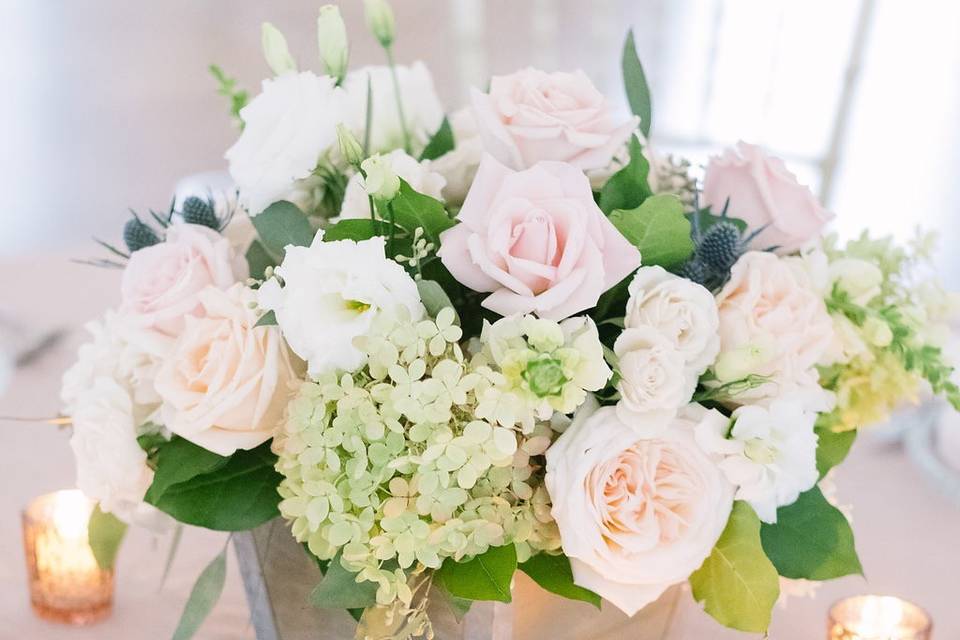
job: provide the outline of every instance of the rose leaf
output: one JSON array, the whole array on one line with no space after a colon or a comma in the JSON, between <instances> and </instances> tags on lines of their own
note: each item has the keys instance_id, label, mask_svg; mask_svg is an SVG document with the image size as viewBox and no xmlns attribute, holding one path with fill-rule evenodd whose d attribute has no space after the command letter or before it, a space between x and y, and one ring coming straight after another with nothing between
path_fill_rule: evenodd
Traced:
<instances>
[{"instance_id":1,"label":"rose leaf","mask_svg":"<svg viewBox=\"0 0 960 640\"><path fill-rule=\"evenodd\" d=\"M519 569L525 573L544 589L566 598L587 602L599 609L601 604L601 598L593 592L575 584L569 559L564 555L551 555L544 553L540 553L519 565Z\"/></svg>"},{"instance_id":2,"label":"rose leaf","mask_svg":"<svg viewBox=\"0 0 960 640\"><path fill-rule=\"evenodd\" d=\"M516 548L511 544L504 546L491 548L486 552L464 562L457 562L450 558L446 559L441 567L436 573L436 578L441 586L450 594L455 597L473 600L492 600L504 602L510 602L512 598L510 584L517 565Z\"/></svg>"},{"instance_id":3,"label":"rose leaf","mask_svg":"<svg viewBox=\"0 0 960 640\"><path fill-rule=\"evenodd\" d=\"M668 269L679 266L693 253L694 246L690 236L690 223L683 213L683 206L679 199L672 195L662 194L648 197L638 208L628 210L616 209L608 216L611 222L641 253L642 264L646 266L659 265Z\"/></svg>"}]
</instances>

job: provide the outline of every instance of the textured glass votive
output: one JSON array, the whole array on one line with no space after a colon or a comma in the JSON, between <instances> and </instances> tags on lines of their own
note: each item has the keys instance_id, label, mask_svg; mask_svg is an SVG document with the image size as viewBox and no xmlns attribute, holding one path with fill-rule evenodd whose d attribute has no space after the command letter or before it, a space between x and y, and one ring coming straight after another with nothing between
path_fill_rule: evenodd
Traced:
<instances>
[{"instance_id":1,"label":"textured glass votive","mask_svg":"<svg viewBox=\"0 0 960 640\"><path fill-rule=\"evenodd\" d=\"M77 490L66 490L47 494L35 499L23 512L22 520L31 604L38 616L48 620L77 625L91 624L109 616L112 610L114 583L113 571L100 569L88 541L87 527L94 503Z\"/></svg>"},{"instance_id":2,"label":"textured glass votive","mask_svg":"<svg viewBox=\"0 0 960 640\"><path fill-rule=\"evenodd\" d=\"M930 640L932 625L929 615L920 607L902 599L890 596L864 595L840 600L830 608L828 623L828 640Z\"/></svg>"}]
</instances>

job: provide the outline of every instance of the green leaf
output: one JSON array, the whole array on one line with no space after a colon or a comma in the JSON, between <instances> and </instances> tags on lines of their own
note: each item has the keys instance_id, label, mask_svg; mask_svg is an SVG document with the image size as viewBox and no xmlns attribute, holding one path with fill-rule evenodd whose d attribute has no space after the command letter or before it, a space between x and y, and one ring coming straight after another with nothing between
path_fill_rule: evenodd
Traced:
<instances>
[{"instance_id":1,"label":"green leaf","mask_svg":"<svg viewBox=\"0 0 960 640\"><path fill-rule=\"evenodd\" d=\"M763 548L781 576L789 578L821 581L852 574L862 574L862 567L855 549L853 533L845 516L825 499L817 486L801 495L793 504L777 509L777 524L763 524L761 531Z\"/></svg>"},{"instance_id":2,"label":"green leaf","mask_svg":"<svg viewBox=\"0 0 960 640\"><path fill-rule=\"evenodd\" d=\"M455 145L455 139L448 119L445 116L440 127L427 144L420 156L420 161L436 159L454 149Z\"/></svg>"},{"instance_id":3,"label":"green leaf","mask_svg":"<svg viewBox=\"0 0 960 640\"><path fill-rule=\"evenodd\" d=\"M180 523L176 523L165 562L160 584L160 589L164 586L171 570L179 548L182 537L184 526Z\"/></svg>"},{"instance_id":4,"label":"green leaf","mask_svg":"<svg viewBox=\"0 0 960 640\"><path fill-rule=\"evenodd\" d=\"M485 553L463 562L457 562L448 558L436 573L436 579L452 596L473 600L492 600L510 603L512 596L510 586L513 575L517 567L516 549L512 544L504 546L491 548Z\"/></svg>"},{"instance_id":5,"label":"green leaf","mask_svg":"<svg viewBox=\"0 0 960 640\"><path fill-rule=\"evenodd\" d=\"M627 35L622 54L622 73L627 99L633 113L640 117L640 128L645 138L649 138L652 119L651 95L644 71L636 50L632 28Z\"/></svg>"},{"instance_id":6,"label":"green leaf","mask_svg":"<svg viewBox=\"0 0 960 640\"><path fill-rule=\"evenodd\" d=\"M115 560L121 544L127 530L127 525L110 513L102 511L98 503L90 515L88 523L88 541L98 565L101 569L111 569L114 565Z\"/></svg>"},{"instance_id":7,"label":"green leaf","mask_svg":"<svg viewBox=\"0 0 960 640\"><path fill-rule=\"evenodd\" d=\"M760 521L751 507L744 502L736 501L727 524L711 554L699 569L690 576L689 580L695 600L703 603L706 612L723 625L746 632L765 632L769 626L772 609L779 595L779 583L776 569L764 553L760 538Z\"/></svg>"},{"instance_id":8,"label":"green leaf","mask_svg":"<svg viewBox=\"0 0 960 640\"><path fill-rule=\"evenodd\" d=\"M472 600L457 597L452 595L445 589L438 585L435 585L431 593L435 600L442 602L449 608L458 622L462 621L472 606L473 602Z\"/></svg>"},{"instance_id":9,"label":"green leaf","mask_svg":"<svg viewBox=\"0 0 960 640\"><path fill-rule=\"evenodd\" d=\"M252 222L257 231L260 240L268 252L274 256L282 257L287 245L302 246L310 246L315 234L308 218L296 205L286 201L280 201L270 205L260 213L251 217Z\"/></svg>"},{"instance_id":10,"label":"green leaf","mask_svg":"<svg viewBox=\"0 0 960 640\"><path fill-rule=\"evenodd\" d=\"M280 498L276 488L282 478L274 469L276 458L267 442L255 449L238 451L228 458L225 464L208 473L196 475L185 481L169 486L158 496L150 496L149 502L178 521L214 530L229 531L239 531L251 529L279 515L278 506Z\"/></svg>"},{"instance_id":11,"label":"green leaf","mask_svg":"<svg viewBox=\"0 0 960 640\"><path fill-rule=\"evenodd\" d=\"M359 241L366 240L378 236L389 236L390 225L384 221L363 218L359 219L343 219L325 230L324 235L324 241L350 240Z\"/></svg>"},{"instance_id":12,"label":"green leaf","mask_svg":"<svg viewBox=\"0 0 960 640\"><path fill-rule=\"evenodd\" d=\"M441 232L454 226L456 222L448 215L442 202L431 197L417 192L405 181L401 179L401 187L397 195L390 203L393 213L395 224L412 233L418 227L422 227L427 238L435 244L439 242L439 236Z\"/></svg>"},{"instance_id":13,"label":"green leaf","mask_svg":"<svg viewBox=\"0 0 960 640\"><path fill-rule=\"evenodd\" d=\"M436 318L437 314L444 308L454 306L440 284L431 280L418 280L416 284L422 301L428 313L431 317Z\"/></svg>"},{"instance_id":14,"label":"green leaf","mask_svg":"<svg viewBox=\"0 0 960 640\"><path fill-rule=\"evenodd\" d=\"M699 224L700 232L704 233L714 225L724 220L728 221L738 228L741 234L746 233L747 229L746 222L738 218L728 216L725 218L720 215L714 215L709 207L704 207L695 212L691 212L684 214L691 223L691 227L694 228L696 224Z\"/></svg>"},{"instance_id":15,"label":"green leaf","mask_svg":"<svg viewBox=\"0 0 960 640\"><path fill-rule=\"evenodd\" d=\"M818 444L816 452L817 467L821 479L834 467L841 463L846 458L858 432L854 430L836 432L828 427L818 425L815 430L818 437Z\"/></svg>"},{"instance_id":16,"label":"green leaf","mask_svg":"<svg viewBox=\"0 0 960 640\"><path fill-rule=\"evenodd\" d=\"M541 552L518 566L525 573L544 589L566 598L587 602L599 609L601 605L601 598L597 594L574 583L572 571L569 560L565 555L551 555Z\"/></svg>"},{"instance_id":17,"label":"green leaf","mask_svg":"<svg viewBox=\"0 0 960 640\"><path fill-rule=\"evenodd\" d=\"M310 601L313 606L319 608L344 609L363 609L376 603L377 583L368 581L356 582L356 574L348 571L342 566L339 553L329 564L322 580L314 589L310 596Z\"/></svg>"},{"instance_id":18,"label":"green leaf","mask_svg":"<svg viewBox=\"0 0 960 640\"><path fill-rule=\"evenodd\" d=\"M278 324L275 312L271 310L267 312L256 321L254 327L269 326L275 326Z\"/></svg>"},{"instance_id":19,"label":"green leaf","mask_svg":"<svg viewBox=\"0 0 960 640\"><path fill-rule=\"evenodd\" d=\"M648 197L639 207L629 210L616 209L609 215L609 219L626 238L640 250L642 262L645 266L658 265L668 269L681 265L692 254L694 246L690 236L690 224L683 212L683 206L679 199L672 195L663 194Z\"/></svg>"},{"instance_id":20,"label":"green leaf","mask_svg":"<svg viewBox=\"0 0 960 640\"><path fill-rule=\"evenodd\" d=\"M629 144L630 159L629 163L608 179L602 188L600 193L599 206L604 213L608 214L617 209L630 209L640 206L646 198L653 195L648 183L649 164L642 151L642 145L636 136L631 136Z\"/></svg>"},{"instance_id":21,"label":"green leaf","mask_svg":"<svg viewBox=\"0 0 960 640\"><path fill-rule=\"evenodd\" d=\"M210 473L226 465L230 458L217 455L179 436L174 436L171 440L160 445L157 452L157 465L153 480L143 500L154 505L170 487L189 480L199 475Z\"/></svg>"},{"instance_id":22,"label":"green leaf","mask_svg":"<svg viewBox=\"0 0 960 640\"><path fill-rule=\"evenodd\" d=\"M272 266L276 266L276 262L260 241L254 240L248 249L245 255L248 265L250 277L257 279L262 279L267 268Z\"/></svg>"},{"instance_id":23,"label":"green leaf","mask_svg":"<svg viewBox=\"0 0 960 640\"><path fill-rule=\"evenodd\" d=\"M194 585L173 636L173 640L188 640L193 637L220 597L225 583L226 571L226 547L210 562L200 575Z\"/></svg>"}]
</instances>

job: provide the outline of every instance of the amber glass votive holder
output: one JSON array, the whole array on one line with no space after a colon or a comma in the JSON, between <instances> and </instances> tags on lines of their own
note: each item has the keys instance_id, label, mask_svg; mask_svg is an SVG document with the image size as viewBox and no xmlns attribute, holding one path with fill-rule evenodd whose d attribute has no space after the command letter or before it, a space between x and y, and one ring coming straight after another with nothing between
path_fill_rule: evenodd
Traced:
<instances>
[{"instance_id":1,"label":"amber glass votive holder","mask_svg":"<svg viewBox=\"0 0 960 640\"><path fill-rule=\"evenodd\" d=\"M830 608L828 620L828 640L930 640L932 636L932 621L927 612L917 605L894 596L862 595L839 600Z\"/></svg>"},{"instance_id":2,"label":"amber glass votive holder","mask_svg":"<svg viewBox=\"0 0 960 640\"><path fill-rule=\"evenodd\" d=\"M74 625L87 625L106 619L112 611L114 587L114 570L100 568L88 541L88 522L95 503L77 490L63 490L41 496L31 502L22 514L23 535L28 575L31 606L37 615L45 620Z\"/></svg>"}]
</instances>

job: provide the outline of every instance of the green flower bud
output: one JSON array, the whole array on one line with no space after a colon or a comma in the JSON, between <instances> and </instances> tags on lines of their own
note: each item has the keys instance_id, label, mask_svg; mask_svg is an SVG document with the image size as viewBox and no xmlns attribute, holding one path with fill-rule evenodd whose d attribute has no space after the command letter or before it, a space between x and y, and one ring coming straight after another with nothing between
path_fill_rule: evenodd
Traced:
<instances>
[{"instance_id":1,"label":"green flower bud","mask_svg":"<svg viewBox=\"0 0 960 640\"><path fill-rule=\"evenodd\" d=\"M324 5L320 10L317 22L317 30L319 53L320 60L325 68L327 74L336 79L338 84L342 81L346 73L348 61L348 42L346 28L338 7L331 5Z\"/></svg>"},{"instance_id":2,"label":"green flower bud","mask_svg":"<svg viewBox=\"0 0 960 640\"><path fill-rule=\"evenodd\" d=\"M366 192L372 197L381 201L388 201L393 199L397 194L400 188L400 180L390 164L383 156L377 154L361 162L361 168L365 174L364 185Z\"/></svg>"},{"instance_id":3,"label":"green flower bud","mask_svg":"<svg viewBox=\"0 0 960 640\"><path fill-rule=\"evenodd\" d=\"M360 165L364 161L364 156L362 147L356 138L352 133L343 123L337 125L337 133L340 152L346 162L355 167Z\"/></svg>"},{"instance_id":4,"label":"green flower bud","mask_svg":"<svg viewBox=\"0 0 960 640\"><path fill-rule=\"evenodd\" d=\"M373 34L383 47L389 48L393 42L395 33L394 24L394 15L392 9L386 0L364 0L366 20L368 27Z\"/></svg>"},{"instance_id":5,"label":"green flower bud","mask_svg":"<svg viewBox=\"0 0 960 640\"><path fill-rule=\"evenodd\" d=\"M264 22L262 26L262 48L265 59L276 76L288 72L297 70L296 64L289 51L285 38L281 32L269 22Z\"/></svg>"},{"instance_id":6,"label":"green flower bud","mask_svg":"<svg viewBox=\"0 0 960 640\"><path fill-rule=\"evenodd\" d=\"M530 361L521 375L528 385L530 389L536 396L541 398L560 395L565 384L569 381L565 375L561 362L551 356Z\"/></svg>"}]
</instances>

